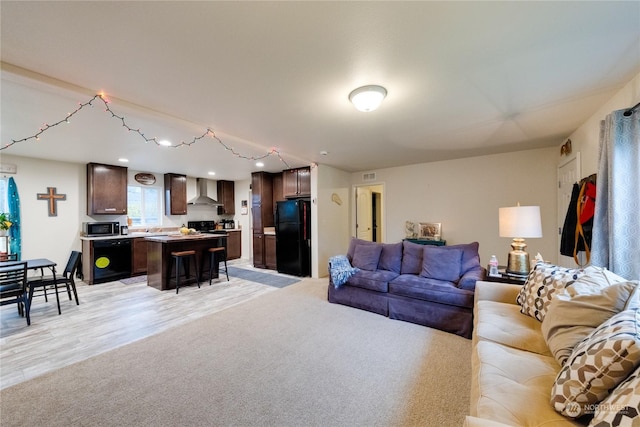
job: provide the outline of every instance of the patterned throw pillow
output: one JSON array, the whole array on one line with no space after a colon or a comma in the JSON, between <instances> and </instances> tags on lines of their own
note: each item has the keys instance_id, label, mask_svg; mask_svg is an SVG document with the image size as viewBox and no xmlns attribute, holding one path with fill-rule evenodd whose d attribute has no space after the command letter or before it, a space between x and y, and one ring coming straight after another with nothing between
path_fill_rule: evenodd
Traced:
<instances>
[{"instance_id":1,"label":"patterned throw pillow","mask_svg":"<svg viewBox=\"0 0 640 427\"><path fill-rule=\"evenodd\" d=\"M640 367L621 384L613 390L611 394L596 406L595 416L588 426L593 427L636 426L640 424Z\"/></svg>"},{"instance_id":2,"label":"patterned throw pillow","mask_svg":"<svg viewBox=\"0 0 640 427\"><path fill-rule=\"evenodd\" d=\"M572 269L561 267L547 263L539 262L529 274L525 283L517 297L517 302L521 307L521 313L542 321L551 302L554 295L585 274L583 269Z\"/></svg>"},{"instance_id":3,"label":"patterned throw pillow","mask_svg":"<svg viewBox=\"0 0 640 427\"><path fill-rule=\"evenodd\" d=\"M556 410L566 416L576 418L592 411L594 405L601 401L617 386L627 378L640 364L640 308L623 311L607 320L576 346L567 362L558 374L552 389L551 402Z\"/></svg>"}]
</instances>

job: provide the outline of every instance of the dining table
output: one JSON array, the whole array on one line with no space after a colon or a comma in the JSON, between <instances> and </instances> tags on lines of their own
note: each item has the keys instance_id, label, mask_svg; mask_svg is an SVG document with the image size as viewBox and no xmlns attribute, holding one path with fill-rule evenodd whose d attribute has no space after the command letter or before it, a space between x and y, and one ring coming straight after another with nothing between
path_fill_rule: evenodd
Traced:
<instances>
[{"instance_id":1,"label":"dining table","mask_svg":"<svg viewBox=\"0 0 640 427\"><path fill-rule=\"evenodd\" d=\"M35 287L29 285L29 282L35 283L43 278L44 274L43 273L44 269L49 269L52 274L53 283L55 288L56 298L59 316L61 312L57 286L56 271L56 264L55 262L45 258L37 258L35 259L31 259L16 261L0 261L0 267L4 267L26 262L27 270L39 271L41 272L40 276L36 276L30 280L28 277L27 283L29 290L29 307L31 304L31 300L32 300Z\"/></svg>"}]
</instances>

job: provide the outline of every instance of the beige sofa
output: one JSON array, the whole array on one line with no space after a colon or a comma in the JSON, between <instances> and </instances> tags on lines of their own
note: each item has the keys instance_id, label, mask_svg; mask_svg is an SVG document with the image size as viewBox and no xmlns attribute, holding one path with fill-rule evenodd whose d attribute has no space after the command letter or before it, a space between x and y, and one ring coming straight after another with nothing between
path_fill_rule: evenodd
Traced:
<instances>
[{"instance_id":1,"label":"beige sofa","mask_svg":"<svg viewBox=\"0 0 640 427\"><path fill-rule=\"evenodd\" d=\"M475 288L474 327L472 338L472 378L470 416L466 418L465 426L561 426L584 425L564 417L554 410L550 403L550 390L561 367L550 352L541 332L541 322L533 318L520 313L520 306L516 304L516 298L521 286L503 283L478 281Z\"/></svg>"},{"instance_id":2,"label":"beige sofa","mask_svg":"<svg viewBox=\"0 0 640 427\"><path fill-rule=\"evenodd\" d=\"M470 416L465 421L466 426L557 426L586 425L599 427L624 426L640 426L640 282L627 280L597 266L576 270L538 262L524 286L480 281L475 284L474 327L472 337L472 378Z\"/></svg>"}]
</instances>

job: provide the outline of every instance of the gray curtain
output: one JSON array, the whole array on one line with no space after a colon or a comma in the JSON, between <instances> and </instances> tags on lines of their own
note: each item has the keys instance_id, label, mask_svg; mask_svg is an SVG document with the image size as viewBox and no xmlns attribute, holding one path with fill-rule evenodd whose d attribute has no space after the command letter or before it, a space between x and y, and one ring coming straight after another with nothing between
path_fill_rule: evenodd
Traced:
<instances>
[{"instance_id":1,"label":"gray curtain","mask_svg":"<svg viewBox=\"0 0 640 427\"><path fill-rule=\"evenodd\" d=\"M597 190L592 243L592 265L604 267L629 280L640 280L640 112L636 112L628 117L623 114L626 110L619 110L611 113L601 124L599 163L597 179Z\"/></svg>"}]
</instances>

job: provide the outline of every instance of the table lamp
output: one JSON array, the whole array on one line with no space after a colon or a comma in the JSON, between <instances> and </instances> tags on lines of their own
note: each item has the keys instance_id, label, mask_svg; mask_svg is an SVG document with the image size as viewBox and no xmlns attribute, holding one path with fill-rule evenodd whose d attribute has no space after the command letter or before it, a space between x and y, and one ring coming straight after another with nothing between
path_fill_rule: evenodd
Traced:
<instances>
[{"instance_id":1,"label":"table lamp","mask_svg":"<svg viewBox=\"0 0 640 427\"><path fill-rule=\"evenodd\" d=\"M522 206L518 205L519 206L499 208L499 233L500 237L510 237L514 239L511 245L512 249L509 253L506 272L511 274L522 275L527 275L530 270L529 254L525 251L526 247L525 238L542 238L542 232L539 206Z\"/></svg>"}]
</instances>

